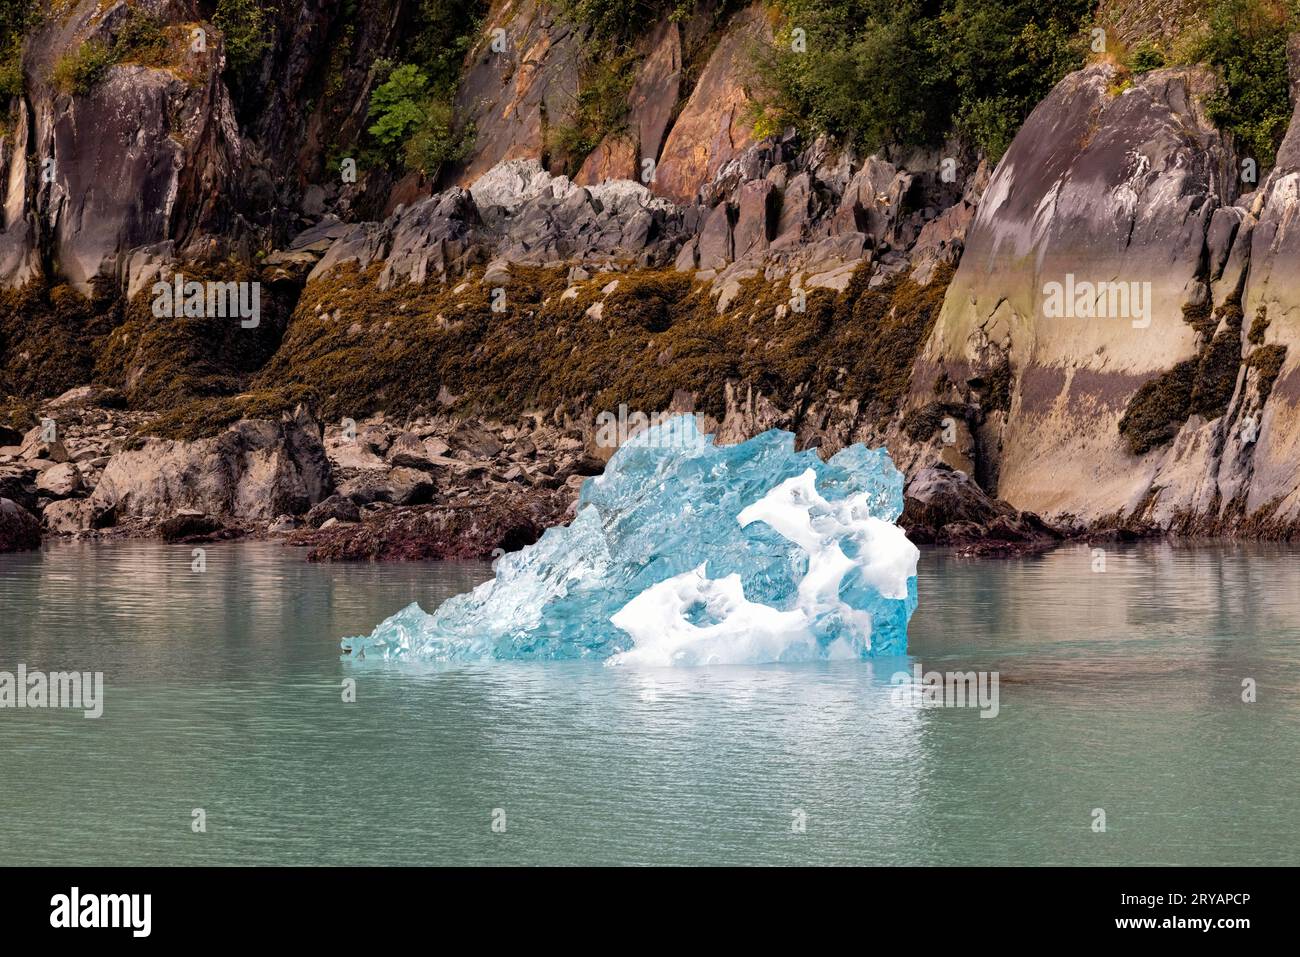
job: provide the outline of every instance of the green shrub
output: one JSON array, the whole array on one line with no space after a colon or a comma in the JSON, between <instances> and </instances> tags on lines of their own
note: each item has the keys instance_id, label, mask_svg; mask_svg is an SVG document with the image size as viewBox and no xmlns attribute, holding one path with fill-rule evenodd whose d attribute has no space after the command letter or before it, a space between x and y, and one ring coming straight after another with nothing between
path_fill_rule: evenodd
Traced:
<instances>
[{"instance_id":1,"label":"green shrub","mask_svg":"<svg viewBox=\"0 0 1300 957\"><path fill-rule=\"evenodd\" d=\"M39 15L31 0L0 0L0 99L21 94L24 87L22 67L22 56L24 35Z\"/></svg>"},{"instance_id":2,"label":"green shrub","mask_svg":"<svg viewBox=\"0 0 1300 957\"><path fill-rule=\"evenodd\" d=\"M570 122L552 127L548 134L548 150L570 173L574 173L585 157L608 135L625 131L628 108L628 98L634 74L632 54L625 54L603 57L598 55L582 69L575 107Z\"/></svg>"},{"instance_id":3,"label":"green shrub","mask_svg":"<svg viewBox=\"0 0 1300 957\"><path fill-rule=\"evenodd\" d=\"M1135 74L1142 74L1163 67L1165 63L1165 57L1160 49L1149 43L1139 43L1130 54L1130 69Z\"/></svg>"},{"instance_id":4,"label":"green shrub","mask_svg":"<svg viewBox=\"0 0 1300 957\"><path fill-rule=\"evenodd\" d=\"M55 63L51 78L55 86L64 93L87 95L116 61L115 51L108 44L100 40L93 39L85 42L75 49L64 54Z\"/></svg>"},{"instance_id":5,"label":"green shrub","mask_svg":"<svg viewBox=\"0 0 1300 957\"><path fill-rule=\"evenodd\" d=\"M25 86L22 68L22 42L20 37L4 41L4 46L0 48L0 99L20 95L23 91Z\"/></svg>"},{"instance_id":6,"label":"green shrub","mask_svg":"<svg viewBox=\"0 0 1300 957\"><path fill-rule=\"evenodd\" d=\"M158 17L142 9L133 9L114 40L114 51L117 62L134 62L149 66L162 66L169 61L170 45L166 35L166 24Z\"/></svg>"},{"instance_id":7,"label":"green shrub","mask_svg":"<svg viewBox=\"0 0 1300 957\"><path fill-rule=\"evenodd\" d=\"M435 176L442 164L463 160L471 153L474 140L474 128L470 126L463 130L457 130L453 109L449 104L431 100L425 104L424 115L403 148L403 156L406 168L429 177Z\"/></svg>"},{"instance_id":8,"label":"green shrub","mask_svg":"<svg viewBox=\"0 0 1300 957\"><path fill-rule=\"evenodd\" d=\"M587 24L596 38L606 40L625 40L635 36L638 32L649 29L660 15L673 7L673 3L639 0L557 0L557 5L564 18L573 23Z\"/></svg>"},{"instance_id":9,"label":"green shrub","mask_svg":"<svg viewBox=\"0 0 1300 957\"><path fill-rule=\"evenodd\" d=\"M1291 116L1286 48L1288 33L1300 28L1300 18L1295 0L1211 0L1207 31L1189 54L1191 58L1216 66L1223 83L1206 102L1209 118L1233 134L1242 153L1255 159L1261 168L1271 167Z\"/></svg>"},{"instance_id":10,"label":"green shrub","mask_svg":"<svg viewBox=\"0 0 1300 957\"><path fill-rule=\"evenodd\" d=\"M268 34L267 13L263 5L256 0L217 0L213 21L222 33L228 71L238 77L260 61L263 54L270 45Z\"/></svg>"},{"instance_id":11,"label":"green shrub","mask_svg":"<svg viewBox=\"0 0 1300 957\"><path fill-rule=\"evenodd\" d=\"M51 78L58 89L65 93L87 94L99 83L110 67L119 63L130 62L156 67L169 63L170 46L163 21L145 10L133 8L115 37L111 46L100 39L87 40L76 49L65 54L55 63Z\"/></svg>"},{"instance_id":12,"label":"green shrub","mask_svg":"<svg viewBox=\"0 0 1300 957\"><path fill-rule=\"evenodd\" d=\"M398 149L423 121L425 116L424 104L427 99L428 78L415 64L403 64L392 69L387 79L375 89L370 98L367 117L371 122L368 132L383 147L395 154Z\"/></svg>"},{"instance_id":13,"label":"green shrub","mask_svg":"<svg viewBox=\"0 0 1300 957\"><path fill-rule=\"evenodd\" d=\"M782 0L782 23L762 70L774 92L772 106L797 127L832 134L871 152L886 144L936 145L952 132L959 132L996 161L1026 116L1060 78L1083 63L1082 26L1093 5L1085 0L1068 0L1050 5L1022 0ZM795 29L806 31L806 52L795 49Z\"/></svg>"},{"instance_id":14,"label":"green shrub","mask_svg":"<svg viewBox=\"0 0 1300 957\"><path fill-rule=\"evenodd\" d=\"M431 95L449 103L456 88L466 53L481 36L480 25L488 5L487 0L421 0L415 14L410 40L405 51L405 61L417 64L429 78Z\"/></svg>"},{"instance_id":15,"label":"green shrub","mask_svg":"<svg viewBox=\"0 0 1300 957\"><path fill-rule=\"evenodd\" d=\"M434 176L441 164L466 158L473 145L473 129L457 129L453 108L448 103L429 95L429 78L415 64L403 64L391 68L386 79L371 94L367 117L371 122L368 132L378 145L385 160L401 158L407 169ZM390 69L382 63L381 70Z\"/></svg>"}]
</instances>

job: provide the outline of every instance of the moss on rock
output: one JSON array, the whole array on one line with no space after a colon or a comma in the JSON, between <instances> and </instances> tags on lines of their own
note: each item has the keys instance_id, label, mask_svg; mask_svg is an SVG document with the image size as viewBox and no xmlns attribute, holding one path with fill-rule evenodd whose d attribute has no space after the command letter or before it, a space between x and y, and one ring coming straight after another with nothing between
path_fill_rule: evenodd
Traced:
<instances>
[{"instance_id":1,"label":"moss on rock","mask_svg":"<svg viewBox=\"0 0 1300 957\"><path fill-rule=\"evenodd\" d=\"M1133 454L1139 455L1172 440L1188 417L1199 360L1191 359L1180 363L1143 384L1134 395L1119 423L1119 431Z\"/></svg>"}]
</instances>

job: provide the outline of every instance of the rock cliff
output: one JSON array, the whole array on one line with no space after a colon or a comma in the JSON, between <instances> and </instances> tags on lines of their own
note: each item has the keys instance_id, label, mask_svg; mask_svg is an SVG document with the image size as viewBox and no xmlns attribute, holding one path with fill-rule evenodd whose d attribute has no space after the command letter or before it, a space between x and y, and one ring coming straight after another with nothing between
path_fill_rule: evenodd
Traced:
<instances>
[{"instance_id":1,"label":"rock cliff","mask_svg":"<svg viewBox=\"0 0 1300 957\"><path fill-rule=\"evenodd\" d=\"M1223 79L1205 64L1131 70L1105 55L1070 73L1032 110L1002 156L988 156L957 135L927 149L892 143L870 152L793 126L773 130L762 54L787 37L767 5L711 2L660 11L616 47L565 4L514 0L460 6L448 108L470 147L407 170L370 135L372 97L433 14L416 0L284 3L262 9L255 41L221 27L224 5L193 0L81 1L40 7L21 35L21 89L8 97L0 137L4 190L0 236L0 392L5 395L0 485L14 542L31 543L30 511L58 535L156 531L178 538L284 530L326 557L461 557L523 542L566 514L577 485L651 415L693 410L726 442L778 425L829 452L855 440L886 445L914 482L907 517L920 538L984 553L1042 547L1068 532L1292 537L1300 523L1300 442L1295 209L1300 200L1300 119L1292 124L1260 182L1244 174L1242 144L1210 117ZM155 282L184 289L186 280L260 286L264 313L246 329L226 317L159 315ZM1149 4L1102 2L1095 16L1128 45L1171 44L1198 13L1185 4ZM611 414L621 423L612 443L600 430Z\"/></svg>"}]
</instances>

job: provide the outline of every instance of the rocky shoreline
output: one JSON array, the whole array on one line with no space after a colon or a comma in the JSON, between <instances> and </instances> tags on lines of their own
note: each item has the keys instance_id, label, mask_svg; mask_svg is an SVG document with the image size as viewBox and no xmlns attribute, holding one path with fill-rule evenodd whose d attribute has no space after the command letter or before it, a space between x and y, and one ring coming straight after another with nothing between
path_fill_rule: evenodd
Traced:
<instances>
[{"instance_id":1,"label":"rocky shoreline","mask_svg":"<svg viewBox=\"0 0 1300 957\"><path fill-rule=\"evenodd\" d=\"M309 561L488 560L535 542L547 528L573 519L582 482L600 473L613 449L602 447L592 422L551 424L538 415L512 425L443 415L393 422L381 417L323 427L302 407L278 420L241 420L213 438L185 442L146 435L151 416L124 410L115 391L82 386L35 410L43 422L26 433L5 430L0 451L0 552L38 548L43 538L105 542L145 538L189 544L244 538L276 540L305 549ZM989 497L967 474L941 462L918 472L908 484L902 523L916 543L954 548L971 557L1035 554L1078 535Z\"/></svg>"}]
</instances>

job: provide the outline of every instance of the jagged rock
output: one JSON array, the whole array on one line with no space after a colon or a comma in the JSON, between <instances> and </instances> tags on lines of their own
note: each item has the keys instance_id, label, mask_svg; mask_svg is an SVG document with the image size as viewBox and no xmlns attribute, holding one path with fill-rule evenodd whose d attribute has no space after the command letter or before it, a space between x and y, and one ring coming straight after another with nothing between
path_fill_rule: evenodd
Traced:
<instances>
[{"instance_id":1,"label":"jagged rock","mask_svg":"<svg viewBox=\"0 0 1300 957\"><path fill-rule=\"evenodd\" d=\"M821 212L821 204L813 185L813 179L809 172L803 171L791 178L785 188L782 198L779 218L776 229L777 238L788 246L803 241L814 219Z\"/></svg>"},{"instance_id":2,"label":"jagged rock","mask_svg":"<svg viewBox=\"0 0 1300 957\"><path fill-rule=\"evenodd\" d=\"M698 265L700 269L721 269L733 260L735 248L733 243L732 222L732 210L728 204L723 203L715 207L705 224L698 241Z\"/></svg>"},{"instance_id":3,"label":"jagged rock","mask_svg":"<svg viewBox=\"0 0 1300 957\"><path fill-rule=\"evenodd\" d=\"M737 219L733 234L734 259L738 260L753 256L761 256L767 249L774 234L779 198L775 186L767 180L750 180L741 187Z\"/></svg>"},{"instance_id":4,"label":"jagged rock","mask_svg":"<svg viewBox=\"0 0 1300 957\"><path fill-rule=\"evenodd\" d=\"M410 432L406 432L399 435L393 442L387 453L387 459L392 465L401 466L427 471L433 470L447 448L446 443L439 443L432 445L427 441Z\"/></svg>"},{"instance_id":5,"label":"jagged rock","mask_svg":"<svg viewBox=\"0 0 1300 957\"><path fill-rule=\"evenodd\" d=\"M17 503L7 498L0 498L0 553L30 550L40 548L41 536L40 524L33 515Z\"/></svg>"},{"instance_id":6,"label":"jagged rock","mask_svg":"<svg viewBox=\"0 0 1300 957\"><path fill-rule=\"evenodd\" d=\"M977 546L973 549L979 552L1039 550L1057 544L1064 536L1032 512L1019 511L1002 501L992 499L964 472L940 464L919 470L908 483L904 496L904 511L900 521L914 543L950 546Z\"/></svg>"},{"instance_id":7,"label":"jagged rock","mask_svg":"<svg viewBox=\"0 0 1300 957\"><path fill-rule=\"evenodd\" d=\"M421 283L430 278L464 270L466 265L485 254L478 235L480 220L477 206L468 191L454 188L419 203L398 215L391 227L392 240L380 278L380 288L387 288L400 280Z\"/></svg>"},{"instance_id":8,"label":"jagged rock","mask_svg":"<svg viewBox=\"0 0 1300 957\"><path fill-rule=\"evenodd\" d=\"M489 431L472 422L463 422L447 437L447 441L452 449L469 454L477 458L493 458L502 451L502 445L499 439Z\"/></svg>"},{"instance_id":9,"label":"jagged rock","mask_svg":"<svg viewBox=\"0 0 1300 957\"><path fill-rule=\"evenodd\" d=\"M55 463L63 463L69 461L69 457L66 447L60 439L46 440L45 436L46 431L44 426L37 426L26 433L21 444L19 454L22 458L30 460L48 460Z\"/></svg>"},{"instance_id":10,"label":"jagged rock","mask_svg":"<svg viewBox=\"0 0 1300 957\"><path fill-rule=\"evenodd\" d=\"M55 61L90 41L111 44L131 10L125 3L106 6L96 0L81 0L58 17L47 18L29 39L25 60L34 80L20 104L20 134L26 148L12 152L6 177L10 188L0 249L0 280L18 285L35 271L33 220L39 213L52 228L51 253L64 277L78 290L88 293L97 275L115 276L130 249L169 240L183 248L228 218L230 198L238 194L241 145L230 100L221 76L220 45L211 43L204 52L183 44L177 48L181 63L155 68L129 62L110 66L88 94L60 96L46 78ZM40 169L27 161L30 154L53 159L54 178L35 178Z\"/></svg>"},{"instance_id":11,"label":"jagged rock","mask_svg":"<svg viewBox=\"0 0 1300 957\"><path fill-rule=\"evenodd\" d=\"M467 118L477 131L473 156L453 173L453 181L464 187L475 182L486 172L504 160L541 157L546 150L545 135L547 126L560 127L571 119L576 103L582 60L583 28L567 23L551 5L531 0L495 6L478 31L479 43L467 56L467 70L455 96L456 113ZM495 29L504 29L508 47L502 54L490 49Z\"/></svg>"}]
</instances>

